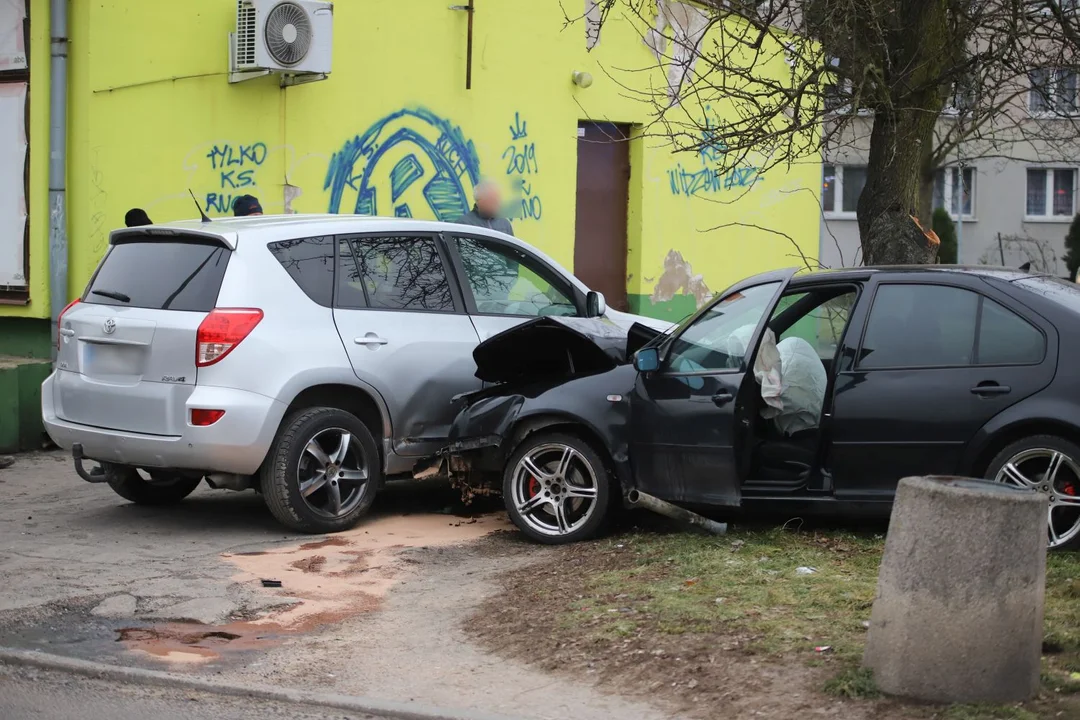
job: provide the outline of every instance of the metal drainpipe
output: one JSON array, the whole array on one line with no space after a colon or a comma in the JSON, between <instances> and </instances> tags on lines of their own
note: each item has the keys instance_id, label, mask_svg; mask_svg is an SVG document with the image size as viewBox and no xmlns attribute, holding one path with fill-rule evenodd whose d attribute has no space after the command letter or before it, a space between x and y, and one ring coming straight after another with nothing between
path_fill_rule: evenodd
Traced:
<instances>
[{"instance_id":1,"label":"metal drainpipe","mask_svg":"<svg viewBox=\"0 0 1080 720\"><path fill-rule=\"evenodd\" d=\"M51 50L50 82L49 191L48 203L49 213L49 251L51 330L53 353L55 361L59 314L67 303L68 273L68 242L66 230L66 152L67 110L68 0L50 0Z\"/></svg>"}]
</instances>

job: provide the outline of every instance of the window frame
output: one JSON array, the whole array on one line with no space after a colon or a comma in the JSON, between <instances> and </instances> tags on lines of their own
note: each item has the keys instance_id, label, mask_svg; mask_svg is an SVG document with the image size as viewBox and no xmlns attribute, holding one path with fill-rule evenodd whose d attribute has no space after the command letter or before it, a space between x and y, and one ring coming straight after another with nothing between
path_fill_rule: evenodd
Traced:
<instances>
[{"instance_id":1,"label":"window frame","mask_svg":"<svg viewBox=\"0 0 1080 720\"><path fill-rule=\"evenodd\" d=\"M456 238L470 239L505 249L523 256L543 268L551 277L545 279L571 299L578 313L575 317L586 318L586 295L579 287L546 261L525 247L491 236L479 233L443 231L439 234L453 269L458 290L463 300L463 306L466 314L483 317L503 317L529 320L538 317L546 317L504 313L491 313L479 311L474 294L468 280L468 276L457 245Z\"/></svg>"},{"instance_id":2,"label":"window frame","mask_svg":"<svg viewBox=\"0 0 1080 720\"><path fill-rule=\"evenodd\" d=\"M790 286L790 277L778 277L772 272L752 284L738 284L719 295L711 302L697 312L675 333L667 337L659 349L659 367L656 373L665 377L690 377L745 374L751 370L746 361L756 353L764 328L767 327L778 302ZM741 367L683 371L670 369L671 355L675 343L691 328L705 317L715 307L721 304L728 298L736 294L742 294L749 290L773 284L778 285L756 326Z\"/></svg>"},{"instance_id":3,"label":"window frame","mask_svg":"<svg viewBox=\"0 0 1080 720\"><path fill-rule=\"evenodd\" d=\"M977 74L974 69L958 80L954 81L951 85L941 112L942 118L958 118L971 115L975 108L979 99ZM958 98L962 102L957 102Z\"/></svg>"},{"instance_id":4,"label":"window frame","mask_svg":"<svg viewBox=\"0 0 1080 720\"><path fill-rule=\"evenodd\" d=\"M977 198L977 168L971 165L951 165L940 168L937 172L942 174L942 195L945 203L944 207L952 220L958 221L960 217L953 206L954 200L959 200L962 207L962 195L958 197L956 193L956 179L961 177L960 172L971 172L971 181L969 188L971 211L963 214L963 222L976 222L978 209ZM934 189L936 194L938 176L935 172Z\"/></svg>"},{"instance_id":5,"label":"window frame","mask_svg":"<svg viewBox=\"0 0 1080 720\"><path fill-rule=\"evenodd\" d=\"M268 242L266 247L271 256L293 284L310 300L320 307L332 308L334 304L334 299L337 289L336 275L337 269L337 247L339 242L336 235L315 235ZM274 247L285 243L308 240L328 240L331 246L331 289L329 301L326 305L315 298L297 281L283 264L274 251Z\"/></svg>"},{"instance_id":6,"label":"window frame","mask_svg":"<svg viewBox=\"0 0 1080 720\"><path fill-rule=\"evenodd\" d=\"M110 240L104 255L95 268L84 288L78 296L78 300L82 303L107 307L127 307L155 311L192 312L209 312L216 306L228 272L228 267L236 251L219 241L205 235L181 233L157 238L167 242L196 245L215 246L228 251L226 265L209 310L178 310L170 308L156 308L121 303L116 305L91 299L91 292L108 259L117 246L132 244L150 244L156 237L148 233L140 233L136 227L134 232L125 233L123 237Z\"/></svg>"},{"instance_id":7,"label":"window frame","mask_svg":"<svg viewBox=\"0 0 1080 720\"><path fill-rule=\"evenodd\" d=\"M27 148L23 171L23 194L27 210L27 215L23 233L23 251L22 256L24 285L0 285L0 305L11 305L22 306L29 305L31 301L31 228L34 223L34 215L30 212L32 189L30 179L34 137L33 126L31 122L31 99L34 88L31 79L33 68L33 47L31 43L31 26L33 9L31 0L24 2L23 35L26 52L26 67L0 70L0 84L25 84L26 92L24 103L24 131L27 143Z\"/></svg>"},{"instance_id":8,"label":"window frame","mask_svg":"<svg viewBox=\"0 0 1080 720\"><path fill-rule=\"evenodd\" d=\"M777 343L782 340L781 335L810 313L817 310L826 303L850 293L854 295L843 330L837 341L835 350L831 358L832 366L829 382L831 383L850 333L855 324L856 314L865 291L865 283L857 281L829 281L795 285L789 284L772 309L774 313L785 297L801 294L805 295L835 293L828 299L820 302L794 321L787 324L784 330L778 332L773 326L775 322L781 319L791 308L786 309L778 315L771 317L767 325L777 335ZM820 349L815 347L816 352Z\"/></svg>"},{"instance_id":9,"label":"window frame","mask_svg":"<svg viewBox=\"0 0 1080 720\"><path fill-rule=\"evenodd\" d=\"M334 274L333 309L350 311L420 313L429 315L466 314L465 304L454 268L446 246L440 233L418 231L386 232L370 232L339 233L332 236L334 240ZM403 238L430 239L436 247L448 284L453 305L452 310L435 310L404 308L371 307L366 287L364 289L364 306L341 305L340 299L340 246L343 241L362 240L370 238Z\"/></svg>"},{"instance_id":10,"label":"window frame","mask_svg":"<svg viewBox=\"0 0 1080 720\"><path fill-rule=\"evenodd\" d=\"M1080 180L1080 167L1057 164L1045 165L1038 164L1025 166L1025 193L1023 197L1024 206L1023 211L1023 222L1032 223L1070 223L1077 213L1077 199L1078 189L1077 185ZM1068 214L1053 215L1053 184L1054 172L1059 170L1068 171L1073 174L1072 212ZM1036 215L1029 214L1027 205L1028 183L1028 172L1033 170L1040 170L1044 173L1045 189L1044 214Z\"/></svg>"},{"instance_id":11,"label":"window frame","mask_svg":"<svg viewBox=\"0 0 1080 720\"><path fill-rule=\"evenodd\" d=\"M1025 100L1025 107L1032 118L1043 119L1066 119L1080 117L1080 70L1074 68L1053 66L1042 66L1029 69L1027 73L1028 89ZM1073 75L1076 87L1076 107L1070 112L1063 112L1055 109L1061 93L1058 88L1062 76L1070 73ZM1037 94L1042 96L1031 75L1038 71L1046 71L1050 73L1048 89L1044 96L1048 109L1036 109L1032 101Z\"/></svg>"},{"instance_id":12,"label":"window frame","mask_svg":"<svg viewBox=\"0 0 1080 720\"><path fill-rule=\"evenodd\" d=\"M874 109L864 107L854 108L851 102L836 104L830 107L830 97L834 95L841 98L852 98L854 84L851 79L834 77L829 79L833 82L826 82L821 84L822 102L822 109L826 117L843 117L847 116L862 117L874 117ZM828 60L829 67L840 68L841 64L840 58L831 56Z\"/></svg>"},{"instance_id":13,"label":"window frame","mask_svg":"<svg viewBox=\"0 0 1080 720\"><path fill-rule=\"evenodd\" d=\"M822 206L823 218L828 219L853 220L857 219L857 210L849 211L843 210L843 202L844 172L846 168L868 169L866 164L844 164L827 162L822 164L822 177L821 181L822 197ZM834 167L835 184L833 196L833 208L825 208L824 202L825 167ZM836 209L837 205L841 209Z\"/></svg>"},{"instance_id":14,"label":"window frame","mask_svg":"<svg viewBox=\"0 0 1080 720\"><path fill-rule=\"evenodd\" d=\"M1050 338L1042 323L1035 320L1029 312L1023 312L1008 298L987 293L978 288L968 284L937 281L926 279L890 279L876 282L868 295L869 301L856 347L853 365L846 372L862 374L866 373L923 370L966 370L992 368L1027 367L1036 367L1046 362L1050 345ZM972 363L960 365L907 365L891 367L867 368L860 366L866 335L872 320L873 311L881 288L888 286L925 286L944 287L973 293L977 296L976 315L976 325L972 341ZM1006 363L984 364L978 363L978 351L983 315L983 305L985 300L990 300L1021 318L1040 333L1043 340L1042 356L1037 362L1027 363Z\"/></svg>"}]
</instances>

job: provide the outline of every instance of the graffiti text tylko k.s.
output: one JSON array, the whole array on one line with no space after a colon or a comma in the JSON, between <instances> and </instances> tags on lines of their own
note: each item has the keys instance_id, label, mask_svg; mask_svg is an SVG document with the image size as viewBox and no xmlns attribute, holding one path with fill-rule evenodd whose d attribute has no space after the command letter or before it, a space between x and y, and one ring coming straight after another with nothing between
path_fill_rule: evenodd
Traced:
<instances>
[{"instance_id":1,"label":"graffiti text tylko k.s.","mask_svg":"<svg viewBox=\"0 0 1080 720\"><path fill-rule=\"evenodd\" d=\"M255 174L257 169L265 163L268 155L267 145L261 141L250 144L214 144L205 156L210 160L212 169L216 174L216 179L219 185L219 191L210 191L205 194L204 210L208 213L212 212L223 213L229 212L233 201L237 196L250 193L257 185Z\"/></svg>"}]
</instances>

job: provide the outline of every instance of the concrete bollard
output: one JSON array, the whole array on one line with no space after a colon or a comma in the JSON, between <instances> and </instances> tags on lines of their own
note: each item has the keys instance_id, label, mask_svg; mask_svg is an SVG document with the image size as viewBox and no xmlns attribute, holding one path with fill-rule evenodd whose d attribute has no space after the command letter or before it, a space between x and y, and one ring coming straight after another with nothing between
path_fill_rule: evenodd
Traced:
<instances>
[{"instance_id":1,"label":"concrete bollard","mask_svg":"<svg viewBox=\"0 0 1080 720\"><path fill-rule=\"evenodd\" d=\"M882 560L863 665L873 671L876 684L885 693L934 702L1017 702L1031 699L1039 688L1046 567L1048 505L1045 495L986 481L943 477L903 478L898 488Z\"/></svg>"}]
</instances>

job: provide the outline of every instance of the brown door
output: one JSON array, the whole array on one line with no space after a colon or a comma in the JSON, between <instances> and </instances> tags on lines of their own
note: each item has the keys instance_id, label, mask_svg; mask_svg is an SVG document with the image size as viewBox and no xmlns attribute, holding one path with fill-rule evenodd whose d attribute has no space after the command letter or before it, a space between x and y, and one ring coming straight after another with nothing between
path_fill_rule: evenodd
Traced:
<instances>
[{"instance_id":1,"label":"brown door","mask_svg":"<svg viewBox=\"0 0 1080 720\"><path fill-rule=\"evenodd\" d=\"M627 222L630 169L629 150L629 126L609 123L580 122L578 127L577 202L574 262L574 274L591 289L603 293L608 306L618 310L627 310Z\"/></svg>"}]
</instances>

